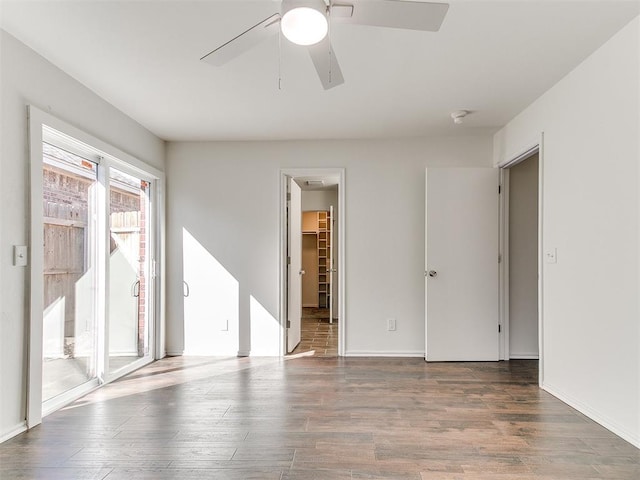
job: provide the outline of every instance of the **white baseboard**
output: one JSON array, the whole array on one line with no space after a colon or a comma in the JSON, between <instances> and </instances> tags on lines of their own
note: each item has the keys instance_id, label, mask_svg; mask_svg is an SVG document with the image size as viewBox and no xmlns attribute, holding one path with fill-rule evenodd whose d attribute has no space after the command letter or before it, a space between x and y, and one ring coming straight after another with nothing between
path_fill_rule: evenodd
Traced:
<instances>
[{"instance_id":1,"label":"white baseboard","mask_svg":"<svg viewBox=\"0 0 640 480\"><path fill-rule=\"evenodd\" d=\"M527 354L520 354L510 353L509 359L517 360L522 359L533 359L538 360L539 358L539 354L535 353Z\"/></svg>"},{"instance_id":2,"label":"white baseboard","mask_svg":"<svg viewBox=\"0 0 640 480\"><path fill-rule=\"evenodd\" d=\"M587 405L571 396L564 393L549 384L543 383L541 388L568 405L591 419L638 448L640 448L640 432L630 432L627 427L621 425Z\"/></svg>"},{"instance_id":3,"label":"white baseboard","mask_svg":"<svg viewBox=\"0 0 640 480\"><path fill-rule=\"evenodd\" d=\"M170 357L177 356L181 356L183 355L183 351L182 350L178 351L179 350L174 351L170 350L167 350L165 353L166 356Z\"/></svg>"},{"instance_id":4,"label":"white baseboard","mask_svg":"<svg viewBox=\"0 0 640 480\"><path fill-rule=\"evenodd\" d=\"M347 351L344 356L349 357L395 357L424 358L425 354L424 351L406 352L408 351Z\"/></svg>"},{"instance_id":5,"label":"white baseboard","mask_svg":"<svg viewBox=\"0 0 640 480\"><path fill-rule=\"evenodd\" d=\"M27 425L26 421L24 421L17 425L7 432L2 434L0 437L0 443L2 443L12 438L17 435L26 431L27 431Z\"/></svg>"},{"instance_id":6,"label":"white baseboard","mask_svg":"<svg viewBox=\"0 0 640 480\"><path fill-rule=\"evenodd\" d=\"M239 350L237 353L237 357L249 357L250 355L250 351L248 350Z\"/></svg>"}]
</instances>

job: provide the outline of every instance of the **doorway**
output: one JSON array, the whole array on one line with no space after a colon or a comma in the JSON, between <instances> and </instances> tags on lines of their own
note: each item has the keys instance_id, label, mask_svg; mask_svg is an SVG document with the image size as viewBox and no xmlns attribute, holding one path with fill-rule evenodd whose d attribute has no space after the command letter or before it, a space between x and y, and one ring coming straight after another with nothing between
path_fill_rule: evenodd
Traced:
<instances>
[{"instance_id":1,"label":"doorway","mask_svg":"<svg viewBox=\"0 0 640 480\"><path fill-rule=\"evenodd\" d=\"M282 171L281 240L281 312L280 316L282 333L281 342L281 355L330 356L343 355L344 349L344 214L344 169L293 169Z\"/></svg>"},{"instance_id":2,"label":"doorway","mask_svg":"<svg viewBox=\"0 0 640 480\"><path fill-rule=\"evenodd\" d=\"M338 332L338 317L333 307L336 297L334 275L337 271L335 264L333 241L335 229L334 207L337 203L337 186L302 191L302 293L301 328L300 342L290 353L294 355L312 353L316 356L337 356Z\"/></svg>"},{"instance_id":3,"label":"doorway","mask_svg":"<svg viewBox=\"0 0 640 480\"><path fill-rule=\"evenodd\" d=\"M537 146L500 167L503 193L501 200L502 286L501 290L502 296L501 308L504 328L501 348L503 360L520 359L540 359L540 353L540 320L539 264L540 252L540 180L541 164L539 150Z\"/></svg>"}]
</instances>

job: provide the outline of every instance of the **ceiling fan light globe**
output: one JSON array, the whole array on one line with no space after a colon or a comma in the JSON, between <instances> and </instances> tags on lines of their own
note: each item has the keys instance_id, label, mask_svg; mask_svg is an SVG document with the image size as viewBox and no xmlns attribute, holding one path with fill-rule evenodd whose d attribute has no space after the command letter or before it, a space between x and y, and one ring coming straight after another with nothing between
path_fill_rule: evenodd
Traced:
<instances>
[{"instance_id":1,"label":"ceiling fan light globe","mask_svg":"<svg viewBox=\"0 0 640 480\"><path fill-rule=\"evenodd\" d=\"M307 7L297 7L286 11L282 17L281 22L281 29L284 36L290 41L298 45L307 46L315 44L324 39L328 31L328 22L325 14L313 8Z\"/></svg>"}]
</instances>

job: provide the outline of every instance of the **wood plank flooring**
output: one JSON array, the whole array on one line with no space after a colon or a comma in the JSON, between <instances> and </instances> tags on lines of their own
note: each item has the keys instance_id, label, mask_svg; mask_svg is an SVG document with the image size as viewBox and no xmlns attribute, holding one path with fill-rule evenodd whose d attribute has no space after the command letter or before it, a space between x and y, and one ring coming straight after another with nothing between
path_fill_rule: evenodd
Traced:
<instances>
[{"instance_id":1,"label":"wood plank flooring","mask_svg":"<svg viewBox=\"0 0 640 480\"><path fill-rule=\"evenodd\" d=\"M537 362L531 361L426 364L422 359L310 357L280 359L176 357L159 361L95 392L44 419L44 424L0 445L0 479L205 480L294 480L411 479L467 480L640 479L640 451L537 387Z\"/></svg>"}]
</instances>

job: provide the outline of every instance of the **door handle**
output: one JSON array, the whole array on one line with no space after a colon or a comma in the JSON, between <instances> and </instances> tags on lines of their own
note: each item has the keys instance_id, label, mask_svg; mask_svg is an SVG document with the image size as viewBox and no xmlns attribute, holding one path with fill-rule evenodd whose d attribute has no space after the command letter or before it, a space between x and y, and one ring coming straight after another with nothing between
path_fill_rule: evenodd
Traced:
<instances>
[{"instance_id":1,"label":"door handle","mask_svg":"<svg viewBox=\"0 0 640 480\"><path fill-rule=\"evenodd\" d=\"M432 278L433 278L437 277L437 272L433 270L431 270L428 272L428 276Z\"/></svg>"},{"instance_id":2,"label":"door handle","mask_svg":"<svg viewBox=\"0 0 640 480\"><path fill-rule=\"evenodd\" d=\"M190 296L190 289L188 283L185 281L183 281L183 295L185 298Z\"/></svg>"},{"instance_id":3,"label":"door handle","mask_svg":"<svg viewBox=\"0 0 640 480\"><path fill-rule=\"evenodd\" d=\"M299 273L299 275L304 275L306 273L305 270L300 270Z\"/></svg>"},{"instance_id":4,"label":"door handle","mask_svg":"<svg viewBox=\"0 0 640 480\"><path fill-rule=\"evenodd\" d=\"M137 280L132 286L132 296L135 297L139 297L140 295L140 280Z\"/></svg>"}]
</instances>

